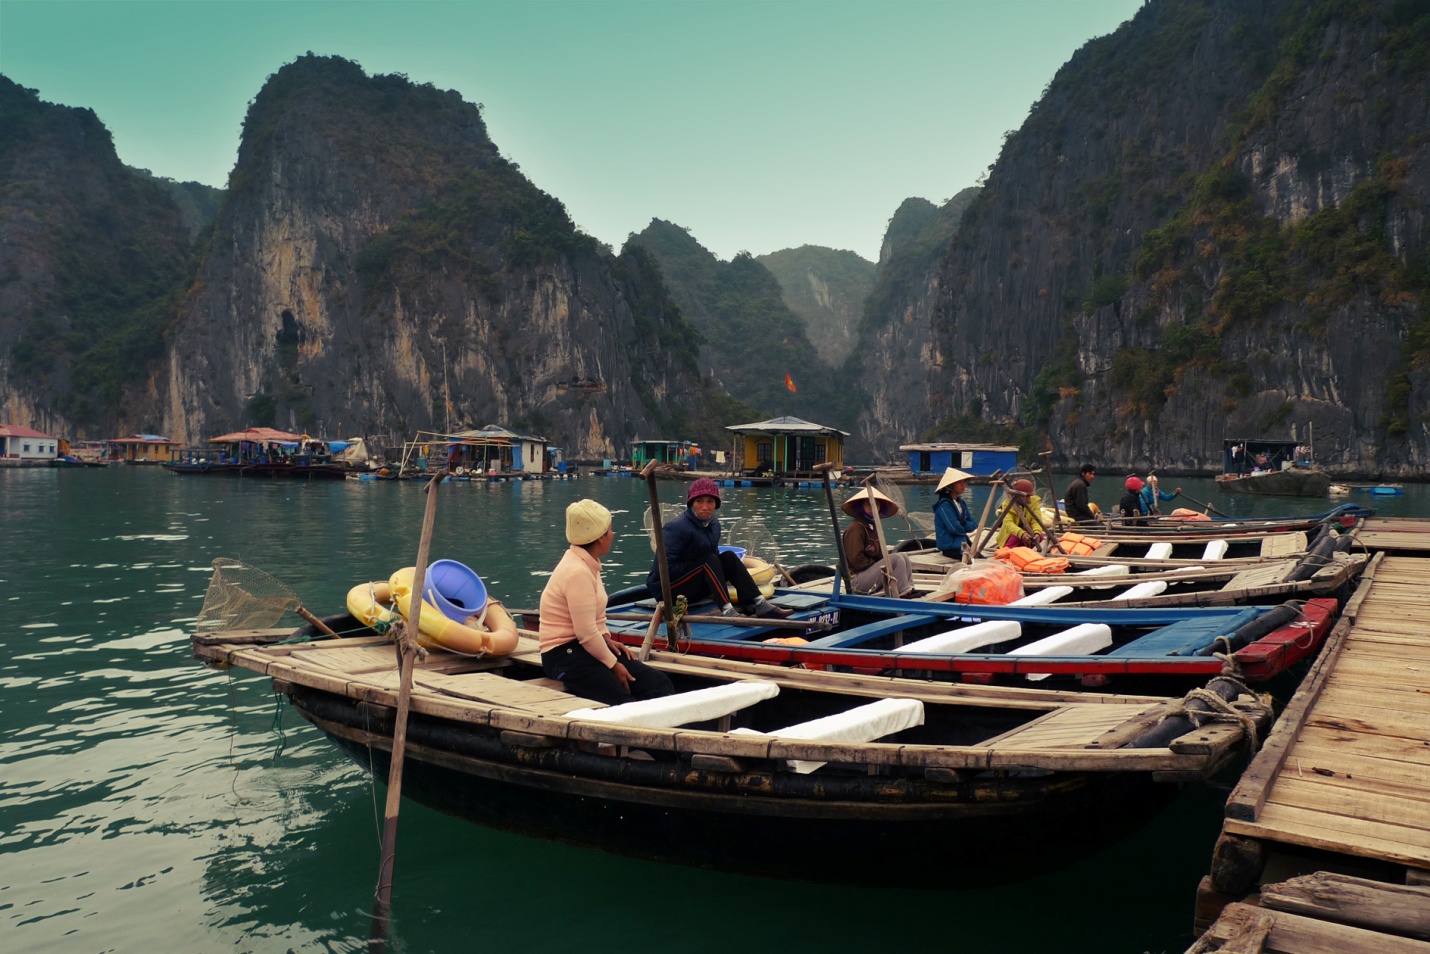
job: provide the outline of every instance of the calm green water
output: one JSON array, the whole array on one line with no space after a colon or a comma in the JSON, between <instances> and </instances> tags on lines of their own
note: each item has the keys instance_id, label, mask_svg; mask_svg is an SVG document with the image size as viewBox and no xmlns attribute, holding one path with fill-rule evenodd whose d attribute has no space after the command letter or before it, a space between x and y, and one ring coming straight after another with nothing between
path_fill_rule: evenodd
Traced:
<instances>
[{"instance_id":1,"label":"calm green water","mask_svg":"<svg viewBox=\"0 0 1430 954\"><path fill-rule=\"evenodd\" d=\"M358 951L367 938L384 791L272 694L263 677L205 671L190 655L187 632L201 605L213 557L236 556L283 579L318 613L336 612L352 583L383 577L414 559L423 497L415 483L306 484L175 477L155 468L0 471L0 796L0 909L5 949L15 951ZM990 951L1181 951L1187 946L1194 887L1207 866L1226 792L1198 785L1144 831L1067 870L1014 887L960 892L922 890L890 869L888 890L841 889L732 876L631 860L495 832L404 803L396 869L394 951L609 951L850 950L889 946ZM444 486L432 555L466 561L512 606L531 606L562 551L563 508L579 496L596 497L617 513L618 543L606 571L611 590L644 578L650 551L639 526L645 487L630 479L593 479L567 482ZM760 513L773 527L787 565L832 559L827 508L815 490L728 490L722 519ZM1218 496L1209 481L1186 480L1186 491L1236 513L1306 510L1320 503ZM1430 491L1418 486L1377 503L1385 513L1430 516ZM1107 506L1119 496L1113 481L1095 483L1092 498ZM910 506L927 508L928 489L908 488ZM978 866L978 857L949 857L949 865ZM660 484L668 500L684 485Z\"/></svg>"}]
</instances>

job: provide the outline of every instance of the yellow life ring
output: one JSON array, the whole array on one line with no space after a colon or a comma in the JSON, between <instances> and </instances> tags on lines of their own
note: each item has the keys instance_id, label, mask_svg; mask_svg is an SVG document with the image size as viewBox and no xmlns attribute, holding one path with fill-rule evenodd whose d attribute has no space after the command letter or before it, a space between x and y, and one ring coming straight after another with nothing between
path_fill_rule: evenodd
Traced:
<instances>
[{"instance_id":1,"label":"yellow life ring","mask_svg":"<svg viewBox=\"0 0 1430 954\"><path fill-rule=\"evenodd\" d=\"M768 584L772 585L777 569L771 564L758 558L746 555L742 561L749 572L754 583L762 588ZM772 594L766 594L767 597Z\"/></svg>"},{"instance_id":2,"label":"yellow life ring","mask_svg":"<svg viewBox=\"0 0 1430 954\"><path fill-rule=\"evenodd\" d=\"M347 609L358 621L384 635L388 633L391 625L401 619L399 613L391 607L392 599L391 588L388 581L375 581L359 584L350 589L346 598Z\"/></svg>"},{"instance_id":3,"label":"yellow life ring","mask_svg":"<svg viewBox=\"0 0 1430 954\"><path fill-rule=\"evenodd\" d=\"M484 619L479 629L475 618L469 618L468 625L451 620L429 601L423 600L418 639L420 644L428 648L438 648L469 655L508 655L517 649L519 637L515 622L500 604L492 600L488 600ZM388 580L393 600L404 619L408 618L411 601L414 567L405 567L395 572Z\"/></svg>"}]
</instances>

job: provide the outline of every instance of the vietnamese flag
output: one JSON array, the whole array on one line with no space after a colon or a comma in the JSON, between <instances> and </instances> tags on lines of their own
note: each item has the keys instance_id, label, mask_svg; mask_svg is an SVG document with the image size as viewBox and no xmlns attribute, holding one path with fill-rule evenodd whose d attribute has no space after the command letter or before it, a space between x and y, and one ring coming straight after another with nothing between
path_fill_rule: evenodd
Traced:
<instances>
[{"instance_id":1,"label":"vietnamese flag","mask_svg":"<svg viewBox=\"0 0 1430 954\"><path fill-rule=\"evenodd\" d=\"M790 374L788 372L785 376L785 385L788 391L795 394L797 391L795 384Z\"/></svg>"}]
</instances>

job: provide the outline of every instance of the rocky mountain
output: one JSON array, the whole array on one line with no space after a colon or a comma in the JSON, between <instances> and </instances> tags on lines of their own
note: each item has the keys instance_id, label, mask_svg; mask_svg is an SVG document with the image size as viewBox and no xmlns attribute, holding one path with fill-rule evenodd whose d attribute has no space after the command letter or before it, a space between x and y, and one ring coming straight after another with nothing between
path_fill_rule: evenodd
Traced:
<instances>
[{"instance_id":1,"label":"rocky mountain","mask_svg":"<svg viewBox=\"0 0 1430 954\"><path fill-rule=\"evenodd\" d=\"M0 418L66 436L113 435L114 429L159 429L162 421L135 394L154 385L147 372L164 351L164 331L179 295L192 273L192 235L181 210L162 183L119 162L109 133L92 111L42 102L37 94L0 75Z\"/></svg>"},{"instance_id":2,"label":"rocky mountain","mask_svg":"<svg viewBox=\"0 0 1430 954\"><path fill-rule=\"evenodd\" d=\"M805 322L785 304L783 288L770 271L746 253L727 262L719 260L682 227L657 219L627 241L626 250L645 249L658 261L666 284L683 314L700 335L700 368L710 386L744 403L750 420L786 414L848 430L859 412L860 394L822 359L807 335Z\"/></svg>"},{"instance_id":3,"label":"rocky mountain","mask_svg":"<svg viewBox=\"0 0 1430 954\"><path fill-rule=\"evenodd\" d=\"M457 95L394 76L368 76L351 61L308 55L271 76L246 116L239 157L203 263L171 331L159 398L168 430L184 440L240 425L267 424L324 434L359 433L396 441L418 429L449 430L497 422L562 441L569 457L619 456L634 433L682 421L690 396L683 383L696 380L694 338L669 299L649 258L637 250L618 256L575 229L560 202L534 187L490 142L478 108Z\"/></svg>"},{"instance_id":4,"label":"rocky mountain","mask_svg":"<svg viewBox=\"0 0 1430 954\"><path fill-rule=\"evenodd\" d=\"M857 328L863 313L864 303L874 284L876 266L852 251L805 245L755 257L778 281L786 307L804 322L806 335L824 362L836 367L843 363L854 347Z\"/></svg>"},{"instance_id":5,"label":"rocky mountain","mask_svg":"<svg viewBox=\"0 0 1430 954\"><path fill-rule=\"evenodd\" d=\"M867 297L857 331L858 345L845 366L845 377L863 382L869 398L858 420L853 449L858 458L893 459L899 444L944 437L968 440L1008 439L1001 429L984 421L978 406L957 415L918 385L918 370L936 365L940 358L933 346L932 321L941 262L963 217L980 190L970 186L939 206L920 198L906 199L891 218L883 241L873 289Z\"/></svg>"},{"instance_id":6,"label":"rocky mountain","mask_svg":"<svg viewBox=\"0 0 1430 954\"><path fill-rule=\"evenodd\" d=\"M1410 0L1264 0L1152 0L1115 34L1088 43L1060 70L1022 127L1012 134L940 265L927 351L900 379L865 378L875 404L918 431L949 415L976 415L988 424L1022 431L1026 446L1051 442L1055 460L1199 470L1218 466L1223 436L1314 438L1318 459L1342 473L1423 474L1430 451L1430 278L1425 219L1430 190L1430 10Z\"/></svg>"}]
</instances>

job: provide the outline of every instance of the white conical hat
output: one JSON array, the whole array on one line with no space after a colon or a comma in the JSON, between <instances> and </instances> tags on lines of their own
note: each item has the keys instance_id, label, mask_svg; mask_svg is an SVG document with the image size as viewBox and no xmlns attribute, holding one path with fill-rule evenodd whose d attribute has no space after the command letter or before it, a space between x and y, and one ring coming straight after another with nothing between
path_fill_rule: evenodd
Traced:
<instances>
[{"instance_id":1,"label":"white conical hat","mask_svg":"<svg viewBox=\"0 0 1430 954\"><path fill-rule=\"evenodd\" d=\"M945 471L942 477L936 487L936 493L942 490L949 485L962 481L972 480L974 476L957 468L949 467Z\"/></svg>"}]
</instances>

